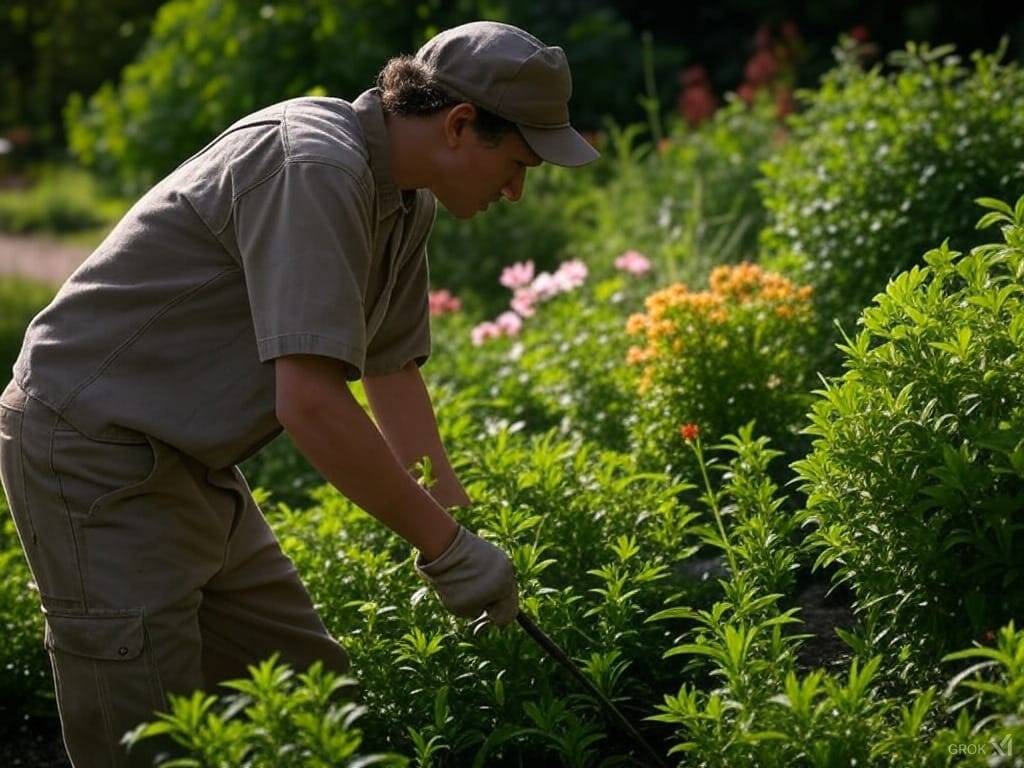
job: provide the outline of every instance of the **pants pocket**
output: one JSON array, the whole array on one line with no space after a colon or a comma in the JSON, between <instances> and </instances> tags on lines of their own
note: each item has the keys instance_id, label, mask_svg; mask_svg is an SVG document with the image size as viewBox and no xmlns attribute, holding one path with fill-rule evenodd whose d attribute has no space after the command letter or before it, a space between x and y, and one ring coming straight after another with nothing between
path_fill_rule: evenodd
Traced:
<instances>
[{"instance_id":1,"label":"pants pocket","mask_svg":"<svg viewBox=\"0 0 1024 768\"><path fill-rule=\"evenodd\" d=\"M51 461L53 469L58 479L65 506L72 518L87 522L106 502L130 495L135 491L142 490L156 469L155 449L145 438L135 443L119 443L95 441L71 430L57 430L53 432Z\"/></svg>"},{"instance_id":2,"label":"pants pocket","mask_svg":"<svg viewBox=\"0 0 1024 768\"><path fill-rule=\"evenodd\" d=\"M59 711L67 750L75 765L105 766L117 767L152 764L152 756L142 751L130 756L121 742L122 737L141 722L154 719L154 710L165 708L166 702L148 637L143 610L132 611L46 612L45 645L52 663Z\"/></svg>"}]
</instances>

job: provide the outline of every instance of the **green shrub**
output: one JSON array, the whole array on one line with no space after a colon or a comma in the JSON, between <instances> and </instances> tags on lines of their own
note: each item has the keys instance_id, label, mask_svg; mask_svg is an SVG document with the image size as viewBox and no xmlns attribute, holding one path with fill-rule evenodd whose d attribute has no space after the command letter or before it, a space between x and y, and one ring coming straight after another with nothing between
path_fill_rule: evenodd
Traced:
<instances>
[{"instance_id":1,"label":"green shrub","mask_svg":"<svg viewBox=\"0 0 1024 768\"><path fill-rule=\"evenodd\" d=\"M925 254L926 267L914 267L895 278L860 319L864 329L844 346L846 372L826 384L813 406L809 434L814 436L813 451L796 465L816 528L812 535L821 564L835 567L837 579L852 587L868 633L866 643L897 651L912 673L927 673L938 655L978 638L1024 612L1023 569L1019 551L1024 523L1020 501L1024 488L1024 407L1021 399L1024 383L1024 197L1014 210L994 200L980 201L995 211L982 218L982 224L1002 223L1005 241L983 245L962 256L944 245Z\"/></svg>"},{"instance_id":2,"label":"green shrub","mask_svg":"<svg viewBox=\"0 0 1024 768\"><path fill-rule=\"evenodd\" d=\"M758 101L752 108L739 101L731 101L708 121L695 128L686 128L680 120L671 124L668 136L655 145L647 136L647 126L633 124L622 127L611 124L600 146L603 158L588 169L589 178L576 170L571 177L576 183L563 198L553 202L569 230L570 248L562 253L563 258L580 258L587 263L597 281L613 276L612 262L617 255L632 250L647 254L653 262L652 274L662 281L696 281L716 265L752 259L765 212L753 182L760 177L760 165L774 150L777 125L765 102Z\"/></svg>"},{"instance_id":3,"label":"green shrub","mask_svg":"<svg viewBox=\"0 0 1024 768\"><path fill-rule=\"evenodd\" d=\"M409 8L400 3L352 2L341 4L323 0L282 2L271 5L219 0L173 0L158 10L149 39L138 59L123 70L120 84L107 83L86 101L80 94L70 100L64 114L70 148L83 163L120 184L124 192L137 195L241 116L278 100L329 86L353 97L369 86L380 65L392 54L388 38L408 20Z\"/></svg>"},{"instance_id":4,"label":"green shrub","mask_svg":"<svg viewBox=\"0 0 1024 768\"><path fill-rule=\"evenodd\" d=\"M53 298L54 288L20 278L0 277L0 378L1 386L5 386L10 379L13 365L22 346L25 330L32 318Z\"/></svg>"},{"instance_id":5,"label":"green shrub","mask_svg":"<svg viewBox=\"0 0 1024 768\"><path fill-rule=\"evenodd\" d=\"M905 51L890 58L895 68L864 71L851 51L837 51L838 65L824 76L818 89L801 93L808 107L791 121L791 139L764 165L765 179L760 183L769 222L762 234L762 264L813 285L827 347L822 354L830 368L835 364L832 346L836 319L849 331L855 318L892 276L918 262L920 254L948 237L953 248L964 251L981 242L974 228L975 212L969 201L981 196L1014 200L1024 185L1024 112L1017 108L1024 96L1024 73L1016 62L1001 64L1002 50L990 55L975 53L969 68L948 48L908 45Z\"/></svg>"}]
</instances>

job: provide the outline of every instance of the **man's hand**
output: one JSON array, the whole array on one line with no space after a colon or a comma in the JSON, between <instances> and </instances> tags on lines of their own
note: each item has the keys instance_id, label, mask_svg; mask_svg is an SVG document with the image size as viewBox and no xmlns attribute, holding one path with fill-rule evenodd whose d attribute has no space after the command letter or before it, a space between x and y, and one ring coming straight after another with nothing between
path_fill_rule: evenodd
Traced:
<instances>
[{"instance_id":1,"label":"man's hand","mask_svg":"<svg viewBox=\"0 0 1024 768\"><path fill-rule=\"evenodd\" d=\"M445 552L431 562L426 562L421 554L416 559L416 570L435 590L446 608L460 618L474 619L486 611L489 620L501 628L514 621L518 613L518 589L511 560L504 551L460 526L455 539Z\"/></svg>"}]
</instances>

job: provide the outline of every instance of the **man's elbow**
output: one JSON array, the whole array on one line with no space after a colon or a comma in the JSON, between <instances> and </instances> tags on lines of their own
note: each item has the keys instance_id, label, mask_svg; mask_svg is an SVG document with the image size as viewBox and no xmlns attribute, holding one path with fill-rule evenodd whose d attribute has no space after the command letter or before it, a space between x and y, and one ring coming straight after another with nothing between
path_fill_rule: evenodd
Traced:
<instances>
[{"instance_id":1,"label":"man's elbow","mask_svg":"<svg viewBox=\"0 0 1024 768\"><path fill-rule=\"evenodd\" d=\"M338 396L348 393L344 364L340 361L314 355L295 355L278 358L275 362L275 414L278 421L285 430L291 433L305 429L321 420L331 401L338 401Z\"/></svg>"}]
</instances>

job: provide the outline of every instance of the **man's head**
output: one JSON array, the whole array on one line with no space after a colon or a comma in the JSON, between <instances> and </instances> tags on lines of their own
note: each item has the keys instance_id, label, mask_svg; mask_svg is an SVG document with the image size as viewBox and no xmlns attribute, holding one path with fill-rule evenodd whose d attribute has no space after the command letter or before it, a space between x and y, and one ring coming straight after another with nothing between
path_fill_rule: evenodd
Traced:
<instances>
[{"instance_id":1,"label":"man's head","mask_svg":"<svg viewBox=\"0 0 1024 768\"><path fill-rule=\"evenodd\" d=\"M461 25L439 33L420 48L414 59L424 64L432 79L449 95L514 124L530 148L543 160L557 165L576 166L590 162L599 156L595 149L570 125L568 105L572 90L571 75L567 59L561 48L546 45L525 31L510 25L488 21L478 21Z\"/></svg>"},{"instance_id":2,"label":"man's head","mask_svg":"<svg viewBox=\"0 0 1024 768\"><path fill-rule=\"evenodd\" d=\"M527 169L545 160L559 165L580 165L596 158L598 154L568 123L567 101L571 90L568 67L561 49L547 47L516 27L490 22L475 22L443 32L424 45L415 56L401 56L390 60L377 78L384 112L403 118L434 118L443 132L445 152L428 165L433 169L421 185L429 187L450 212L461 218L471 217L498 199L518 200L522 193Z\"/></svg>"}]
</instances>

